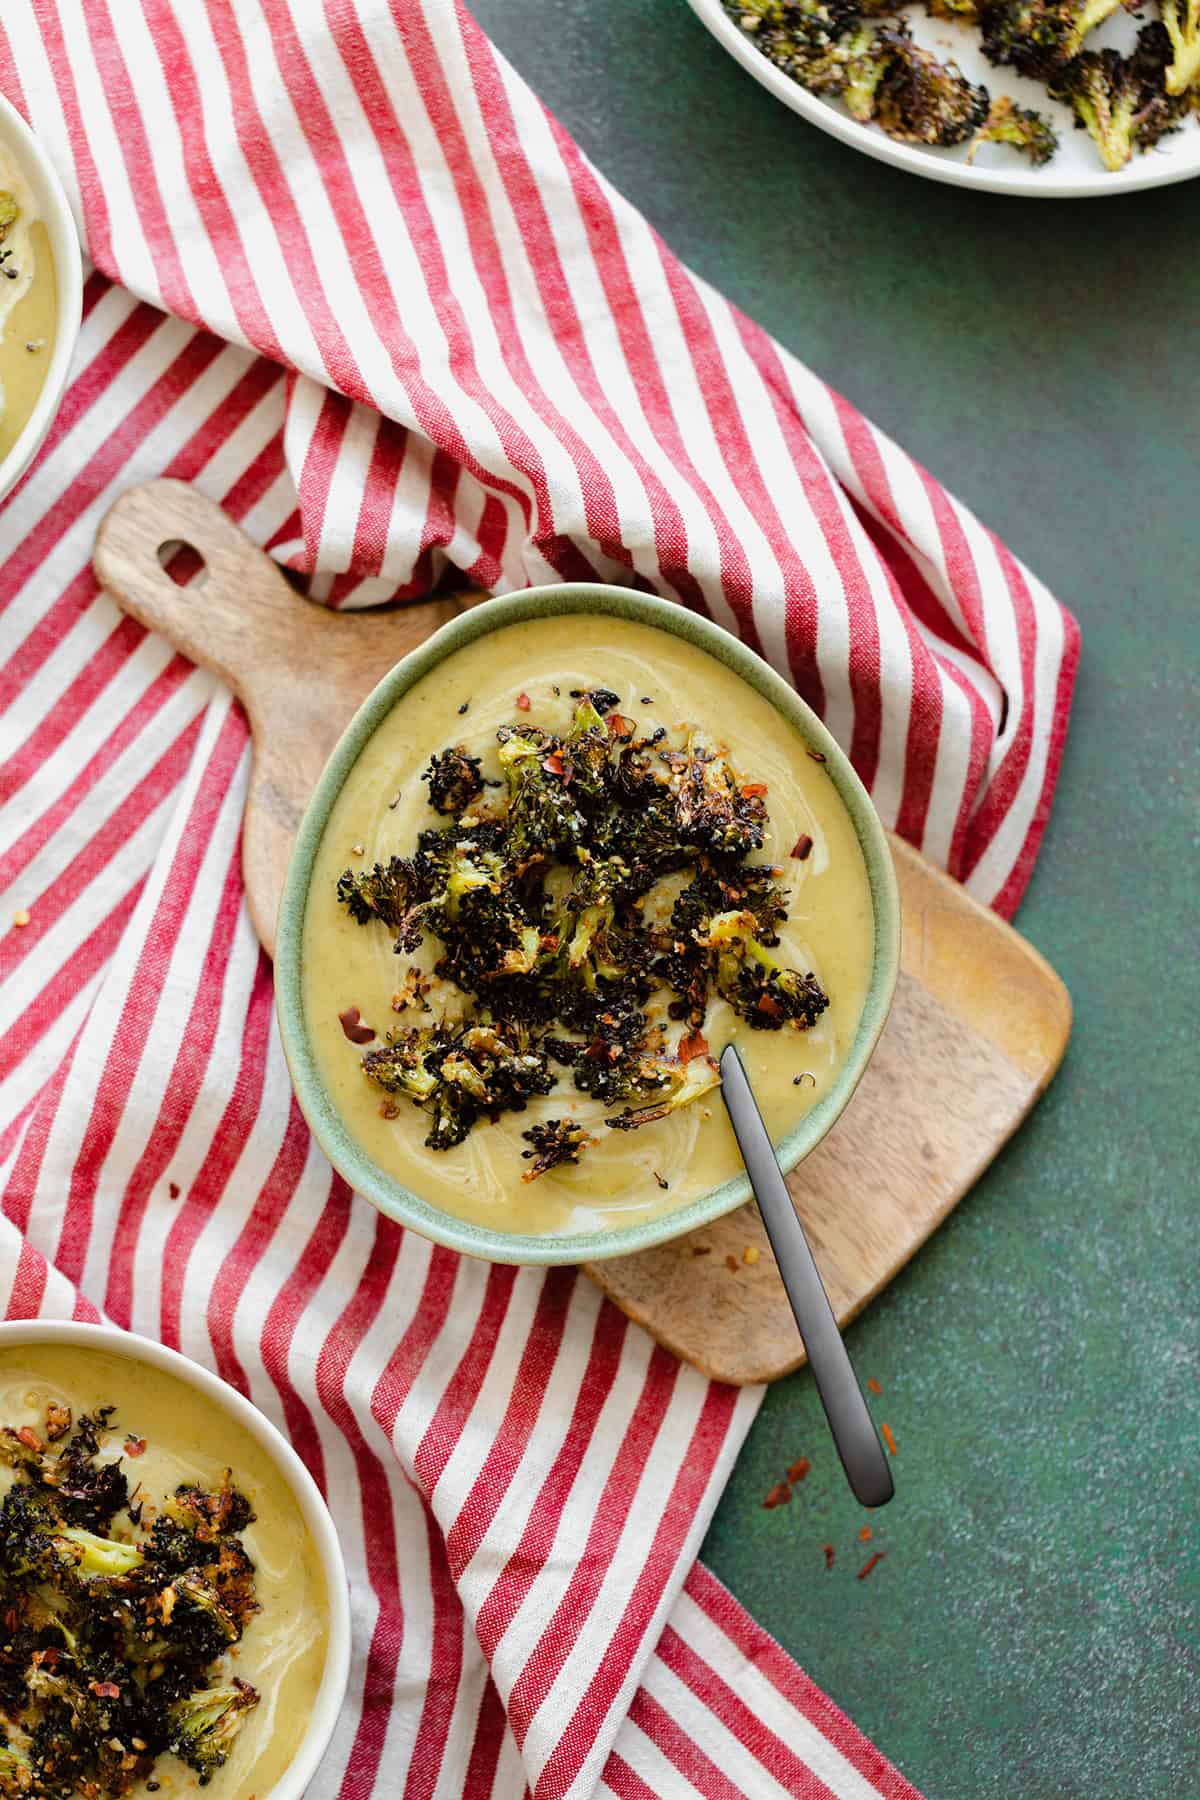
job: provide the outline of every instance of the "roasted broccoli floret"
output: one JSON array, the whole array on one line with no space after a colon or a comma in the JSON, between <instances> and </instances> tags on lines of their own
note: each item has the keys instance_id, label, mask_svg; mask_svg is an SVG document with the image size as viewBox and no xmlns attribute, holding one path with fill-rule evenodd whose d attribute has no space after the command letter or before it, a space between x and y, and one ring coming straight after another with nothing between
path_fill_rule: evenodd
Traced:
<instances>
[{"instance_id":1,"label":"roasted broccoli floret","mask_svg":"<svg viewBox=\"0 0 1200 1800\"><path fill-rule=\"evenodd\" d=\"M1051 92L1074 110L1077 127L1087 130L1096 144L1105 167L1114 172L1129 162L1135 149L1146 151L1180 123L1187 103L1167 95L1162 85L1162 67L1157 38L1150 30L1139 34L1138 48L1128 57L1113 50L1085 51L1069 62L1051 86Z\"/></svg>"},{"instance_id":2,"label":"roasted broccoli floret","mask_svg":"<svg viewBox=\"0 0 1200 1800\"><path fill-rule=\"evenodd\" d=\"M988 89L971 83L952 60L945 63L915 44L903 23L879 30L880 43L892 54L877 92L875 115L882 129L896 139L947 148L968 140L985 121L990 105Z\"/></svg>"},{"instance_id":3,"label":"roasted broccoli floret","mask_svg":"<svg viewBox=\"0 0 1200 1800\"><path fill-rule=\"evenodd\" d=\"M7 1800L11 1797L29 1800L29 1796L38 1791L35 1766L30 1757L11 1743L0 1739L0 1794Z\"/></svg>"},{"instance_id":4,"label":"roasted broccoli floret","mask_svg":"<svg viewBox=\"0 0 1200 1800\"><path fill-rule=\"evenodd\" d=\"M585 1128L579 1122L558 1118L553 1118L534 1125L521 1134L531 1147L522 1152L522 1157L531 1163L531 1167L522 1173L522 1182L529 1183L556 1167L566 1164L577 1164L584 1148L590 1140Z\"/></svg>"},{"instance_id":5,"label":"roasted broccoli floret","mask_svg":"<svg viewBox=\"0 0 1200 1800\"><path fill-rule=\"evenodd\" d=\"M443 1023L427 1027L419 1027L389 1034L386 1046L368 1051L362 1060L362 1067L368 1078L387 1093L404 1095L418 1104L423 1104L431 1098L439 1082L441 1061L453 1041L453 1034Z\"/></svg>"},{"instance_id":6,"label":"roasted broccoli floret","mask_svg":"<svg viewBox=\"0 0 1200 1800\"><path fill-rule=\"evenodd\" d=\"M1160 0L1161 18L1171 45L1171 58L1165 72L1166 92L1173 96L1183 95L1200 82L1200 0Z\"/></svg>"},{"instance_id":7,"label":"roasted broccoli floret","mask_svg":"<svg viewBox=\"0 0 1200 1800\"><path fill-rule=\"evenodd\" d=\"M0 1546L5 1574L12 1578L55 1584L79 1560L74 1549L63 1545L59 1536L63 1523L48 1492L18 1481L9 1491L0 1507Z\"/></svg>"},{"instance_id":8,"label":"roasted broccoli floret","mask_svg":"<svg viewBox=\"0 0 1200 1800\"><path fill-rule=\"evenodd\" d=\"M754 915L748 912L729 912L712 918L702 943L716 955L716 985L723 996L754 1029L780 1029L789 1020L802 1029L811 1027L828 1006L828 997L810 970L806 975L782 965L756 935Z\"/></svg>"},{"instance_id":9,"label":"roasted broccoli floret","mask_svg":"<svg viewBox=\"0 0 1200 1800\"><path fill-rule=\"evenodd\" d=\"M787 898L776 878L779 872L773 865L736 865L708 860L677 897L670 918L666 949L655 970L680 998L671 1008L674 1017L687 1019L695 1027L703 1022L713 975L713 956L705 940L711 920L720 913L735 912L750 915L758 942L770 948L779 942L778 927L787 917Z\"/></svg>"},{"instance_id":10,"label":"roasted broccoli floret","mask_svg":"<svg viewBox=\"0 0 1200 1800\"><path fill-rule=\"evenodd\" d=\"M200 1775L202 1783L207 1782L227 1760L234 1741L259 1698L255 1688L235 1677L230 1684L197 1691L172 1706L168 1714L168 1747Z\"/></svg>"},{"instance_id":11,"label":"roasted broccoli floret","mask_svg":"<svg viewBox=\"0 0 1200 1800\"><path fill-rule=\"evenodd\" d=\"M572 791L579 805L592 809L601 806L607 798L611 767L610 758L611 741L608 728L595 702L597 698L616 704L616 696L602 692L597 696L585 696L577 705L571 730L566 740L566 756Z\"/></svg>"},{"instance_id":12,"label":"roasted broccoli floret","mask_svg":"<svg viewBox=\"0 0 1200 1800\"><path fill-rule=\"evenodd\" d=\"M1117 11L1123 0L996 0L982 9L983 53L995 64L1011 66L1026 75L1048 82L1082 49L1087 35Z\"/></svg>"},{"instance_id":13,"label":"roasted broccoli floret","mask_svg":"<svg viewBox=\"0 0 1200 1800\"><path fill-rule=\"evenodd\" d=\"M419 923L413 916L413 908L428 897L412 860L393 855L386 864L376 862L371 868L356 872L347 868L337 882L337 899L360 925L378 920L398 934L397 949L414 949L421 940Z\"/></svg>"},{"instance_id":14,"label":"roasted broccoli floret","mask_svg":"<svg viewBox=\"0 0 1200 1800\"><path fill-rule=\"evenodd\" d=\"M663 1079L656 1097L642 1104L628 1108L618 1115L604 1120L606 1127L621 1130L630 1130L655 1122L683 1108L713 1090L720 1082L720 1075L710 1059L703 1057L681 1064L664 1061L660 1064Z\"/></svg>"},{"instance_id":15,"label":"roasted broccoli floret","mask_svg":"<svg viewBox=\"0 0 1200 1800\"><path fill-rule=\"evenodd\" d=\"M555 1079L547 1058L525 1027L513 1023L504 1027L482 1024L456 1030L444 1024L390 1034L387 1046L365 1054L361 1064L368 1078L388 1093L403 1094L432 1114L432 1122L425 1142L430 1148L448 1149L463 1141L477 1119L507 1110L523 1110L531 1096L550 1092Z\"/></svg>"},{"instance_id":16,"label":"roasted broccoli floret","mask_svg":"<svg viewBox=\"0 0 1200 1800\"><path fill-rule=\"evenodd\" d=\"M56 1541L63 1552L64 1560L68 1565L72 1558L80 1574L86 1577L120 1578L130 1574L142 1566L144 1558L136 1545L107 1538L81 1528L64 1529Z\"/></svg>"},{"instance_id":17,"label":"roasted broccoli floret","mask_svg":"<svg viewBox=\"0 0 1200 1800\"><path fill-rule=\"evenodd\" d=\"M502 727L498 733L500 765L508 783L509 801L507 820L510 861L516 866L553 859L573 860L587 833L586 819L572 797L569 765L556 738L531 728Z\"/></svg>"},{"instance_id":18,"label":"roasted broccoli floret","mask_svg":"<svg viewBox=\"0 0 1200 1800\"><path fill-rule=\"evenodd\" d=\"M876 32L848 6L816 7L801 15L798 27L768 30L757 37L758 46L786 73L811 92L842 98L853 117L867 120L873 115L875 92L887 66L888 54L880 45ZM879 9L868 6L856 10L865 14Z\"/></svg>"},{"instance_id":19,"label":"roasted broccoli floret","mask_svg":"<svg viewBox=\"0 0 1200 1800\"><path fill-rule=\"evenodd\" d=\"M470 756L461 744L433 755L422 777L429 785L430 805L440 814L458 818L484 790L480 758Z\"/></svg>"},{"instance_id":20,"label":"roasted broccoli floret","mask_svg":"<svg viewBox=\"0 0 1200 1800\"><path fill-rule=\"evenodd\" d=\"M206 1491L194 1485L180 1485L165 1509L169 1517L200 1540L210 1540L243 1531L256 1517L247 1498L232 1485L232 1471L227 1469L221 1488L214 1491Z\"/></svg>"},{"instance_id":21,"label":"roasted broccoli floret","mask_svg":"<svg viewBox=\"0 0 1200 1800\"><path fill-rule=\"evenodd\" d=\"M985 142L1005 143L1024 153L1036 165L1044 164L1052 158L1058 146L1058 136L1049 120L1036 111L1019 107L1008 97L1002 97L993 103L987 118L973 139L968 161L973 161L978 147Z\"/></svg>"}]
</instances>

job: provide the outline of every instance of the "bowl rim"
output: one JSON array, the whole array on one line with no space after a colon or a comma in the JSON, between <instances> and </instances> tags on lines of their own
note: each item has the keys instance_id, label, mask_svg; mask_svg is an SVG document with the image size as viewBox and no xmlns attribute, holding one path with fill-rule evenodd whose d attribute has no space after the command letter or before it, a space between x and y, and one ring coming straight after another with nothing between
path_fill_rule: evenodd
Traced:
<instances>
[{"instance_id":1,"label":"bowl rim","mask_svg":"<svg viewBox=\"0 0 1200 1800\"><path fill-rule=\"evenodd\" d=\"M28 419L7 455L0 462L0 503L7 497L27 470L44 441L61 403L80 330L82 314L82 260L79 237L69 202L50 156L13 104L0 93L0 142L6 142L37 198L50 241L57 288L55 341L42 386Z\"/></svg>"},{"instance_id":2,"label":"bowl rim","mask_svg":"<svg viewBox=\"0 0 1200 1800\"><path fill-rule=\"evenodd\" d=\"M329 815L347 777L378 726L412 687L458 650L503 626L576 613L621 618L669 632L709 653L766 698L810 747L825 756L825 766L851 818L865 861L876 921L872 974L854 1042L831 1090L776 1146L780 1165L786 1174L826 1135L853 1093L878 1040L890 1006L899 964L899 895L886 835L863 785L828 730L791 686L752 650L720 626L678 604L618 586L586 583L540 586L485 601L457 615L391 669L361 704L330 756L300 825L281 897L275 959L275 988L282 1043L300 1108L328 1159L353 1188L387 1216L445 1247L494 1262L534 1265L578 1264L632 1254L686 1234L735 1209L751 1196L744 1173L675 1210L636 1223L577 1234L516 1234L461 1220L433 1205L381 1170L354 1139L322 1083L307 1031L301 981L303 924L314 861Z\"/></svg>"},{"instance_id":3,"label":"bowl rim","mask_svg":"<svg viewBox=\"0 0 1200 1800\"><path fill-rule=\"evenodd\" d=\"M198 1390L249 1432L276 1465L296 1500L317 1550L327 1590L329 1621L325 1664L306 1730L293 1758L275 1785L261 1796L261 1800L301 1800L332 1738L348 1685L351 1649L351 1626L347 1579L343 1555L331 1514L309 1470L281 1432L257 1407L221 1378L183 1354L146 1337L110 1325L50 1319L11 1319L0 1321L0 1348L49 1343L81 1346L153 1365Z\"/></svg>"}]
</instances>

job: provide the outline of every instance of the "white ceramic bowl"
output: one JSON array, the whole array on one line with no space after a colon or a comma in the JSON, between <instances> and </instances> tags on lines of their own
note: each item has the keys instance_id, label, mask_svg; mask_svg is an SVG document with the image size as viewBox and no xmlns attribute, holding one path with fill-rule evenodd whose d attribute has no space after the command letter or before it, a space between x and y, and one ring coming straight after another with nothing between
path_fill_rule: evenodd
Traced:
<instances>
[{"instance_id":1,"label":"white ceramic bowl","mask_svg":"<svg viewBox=\"0 0 1200 1800\"><path fill-rule=\"evenodd\" d=\"M873 124L854 121L839 102L809 92L771 63L727 13L721 0L688 0L689 5L721 45L764 87L785 104L824 131L873 158L942 183L1029 198L1104 198L1200 176L1200 118L1193 118L1149 153L1137 155L1118 173L1103 169L1089 135L1075 129L1069 108L1050 99L1041 85L989 64L983 56L977 28L930 17L919 7L899 0L917 42L945 60L953 57L971 81L984 83L995 99L1004 93L1050 117L1060 132L1060 147L1050 163L1037 168L1009 147L983 145L974 163L967 163L967 145L945 151L899 142ZM1089 38L1089 45L1131 49L1138 25L1124 10Z\"/></svg>"},{"instance_id":2,"label":"white ceramic bowl","mask_svg":"<svg viewBox=\"0 0 1200 1800\"><path fill-rule=\"evenodd\" d=\"M82 262L77 231L67 199L49 157L16 110L0 94L0 143L18 163L36 198L49 237L57 284L57 312L54 344L40 394L30 416L8 455L0 463L0 502L4 499L22 476L44 440L62 398L80 328L82 296Z\"/></svg>"},{"instance_id":3,"label":"white ceramic bowl","mask_svg":"<svg viewBox=\"0 0 1200 1800\"><path fill-rule=\"evenodd\" d=\"M301 1800L330 1741L345 1694L349 1674L351 1635L346 1575L341 1550L330 1514L311 1475L281 1433L253 1406L225 1382L187 1358L148 1339L107 1326L55 1321L0 1321L0 1349L40 1344L77 1346L80 1351L100 1351L151 1365L194 1388L250 1434L274 1463L297 1502L321 1563L328 1597L328 1647L323 1674L302 1742L281 1780L257 1800Z\"/></svg>"}]
</instances>

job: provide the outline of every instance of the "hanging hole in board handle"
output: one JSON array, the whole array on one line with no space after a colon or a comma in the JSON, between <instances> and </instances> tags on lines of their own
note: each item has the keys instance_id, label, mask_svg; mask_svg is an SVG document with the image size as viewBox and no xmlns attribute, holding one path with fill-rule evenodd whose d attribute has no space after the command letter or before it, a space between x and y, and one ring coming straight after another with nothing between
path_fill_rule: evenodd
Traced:
<instances>
[{"instance_id":1,"label":"hanging hole in board handle","mask_svg":"<svg viewBox=\"0 0 1200 1800\"><path fill-rule=\"evenodd\" d=\"M159 564L178 587L201 587L208 577L208 567L203 556L191 543L178 539L168 539L159 544L156 553Z\"/></svg>"}]
</instances>

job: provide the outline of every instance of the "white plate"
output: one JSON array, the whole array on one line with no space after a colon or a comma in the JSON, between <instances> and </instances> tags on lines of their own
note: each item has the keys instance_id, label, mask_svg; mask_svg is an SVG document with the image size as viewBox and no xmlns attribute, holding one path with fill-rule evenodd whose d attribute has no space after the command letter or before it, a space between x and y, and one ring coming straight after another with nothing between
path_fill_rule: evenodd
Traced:
<instances>
[{"instance_id":1,"label":"white plate","mask_svg":"<svg viewBox=\"0 0 1200 1800\"><path fill-rule=\"evenodd\" d=\"M839 103L810 93L772 64L725 11L720 0L688 0L694 12L736 60L783 103L826 132L870 156L931 179L953 185L1031 197L1105 197L1200 176L1200 119L1193 117L1148 154L1137 154L1122 171L1110 172L1103 168L1089 134L1074 129L1071 111L1050 99L1041 85L989 64L982 54L977 28L931 18L918 7L903 7L916 41L945 60L952 57L971 81L985 83L994 99L1005 93L1052 118L1060 134L1060 147L1050 163L1036 168L1010 146L982 145L973 164L966 162L967 146L942 151L903 143L886 136L877 126L853 120ZM1131 17L1121 13L1093 35L1088 44L1130 49L1138 27Z\"/></svg>"}]
</instances>

